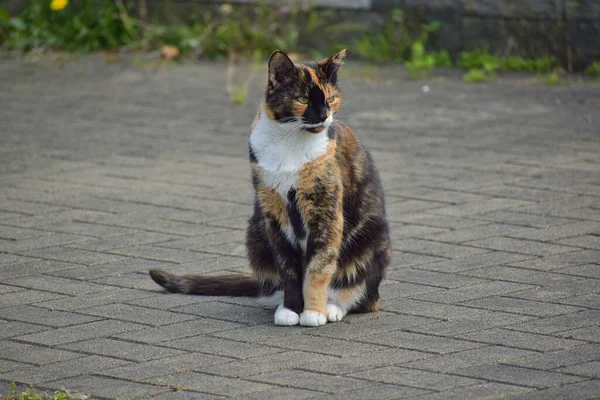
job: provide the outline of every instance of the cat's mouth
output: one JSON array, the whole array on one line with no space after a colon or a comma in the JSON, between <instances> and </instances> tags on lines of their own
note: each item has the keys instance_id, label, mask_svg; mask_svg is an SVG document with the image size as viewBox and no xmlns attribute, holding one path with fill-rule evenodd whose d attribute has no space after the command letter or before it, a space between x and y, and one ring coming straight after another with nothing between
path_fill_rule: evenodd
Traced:
<instances>
[{"instance_id":1,"label":"cat's mouth","mask_svg":"<svg viewBox=\"0 0 600 400\"><path fill-rule=\"evenodd\" d=\"M301 127L305 130L312 133L320 133L331 125L333 118L330 116L324 121L320 123L314 124L305 124Z\"/></svg>"}]
</instances>

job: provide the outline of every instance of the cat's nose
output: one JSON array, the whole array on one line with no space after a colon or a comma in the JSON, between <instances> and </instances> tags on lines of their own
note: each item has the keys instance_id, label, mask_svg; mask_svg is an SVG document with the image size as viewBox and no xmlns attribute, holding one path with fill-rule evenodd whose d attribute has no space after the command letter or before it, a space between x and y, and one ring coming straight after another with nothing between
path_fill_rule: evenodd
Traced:
<instances>
[{"instance_id":1,"label":"cat's nose","mask_svg":"<svg viewBox=\"0 0 600 400\"><path fill-rule=\"evenodd\" d=\"M328 117L327 113L327 109L324 107L322 107L319 111L318 118L320 122L324 122L327 118Z\"/></svg>"}]
</instances>

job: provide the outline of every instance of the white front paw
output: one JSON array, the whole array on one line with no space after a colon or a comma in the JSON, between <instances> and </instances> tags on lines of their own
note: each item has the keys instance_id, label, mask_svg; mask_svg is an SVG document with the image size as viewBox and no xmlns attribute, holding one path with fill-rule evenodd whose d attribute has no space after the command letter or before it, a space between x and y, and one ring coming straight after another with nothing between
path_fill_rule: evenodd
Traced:
<instances>
[{"instance_id":1,"label":"white front paw","mask_svg":"<svg viewBox=\"0 0 600 400\"><path fill-rule=\"evenodd\" d=\"M285 308L283 304L280 304L277 309L274 315L274 320L276 325L291 326L298 325L300 317L297 313L287 308Z\"/></svg>"},{"instance_id":2,"label":"white front paw","mask_svg":"<svg viewBox=\"0 0 600 400\"><path fill-rule=\"evenodd\" d=\"M331 303L327 303L327 318L329 322L337 322L342 320L342 319L346 314L345 310L340 307L339 305Z\"/></svg>"},{"instance_id":3,"label":"white front paw","mask_svg":"<svg viewBox=\"0 0 600 400\"><path fill-rule=\"evenodd\" d=\"M324 325L327 321L326 316L315 311L309 311L304 311L300 316L300 325L305 326L319 326Z\"/></svg>"}]
</instances>

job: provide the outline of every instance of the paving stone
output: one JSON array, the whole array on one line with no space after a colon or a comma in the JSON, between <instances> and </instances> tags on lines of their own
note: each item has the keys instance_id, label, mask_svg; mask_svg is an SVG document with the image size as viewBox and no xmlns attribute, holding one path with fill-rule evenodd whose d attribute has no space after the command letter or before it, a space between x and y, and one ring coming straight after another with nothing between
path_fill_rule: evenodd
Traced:
<instances>
[{"instance_id":1,"label":"paving stone","mask_svg":"<svg viewBox=\"0 0 600 400\"><path fill-rule=\"evenodd\" d=\"M116 337L127 340L146 343L157 343L209 333L213 333L228 330L245 326L245 325L213 319L205 318L198 318L191 321L176 323L169 325L143 329L116 335Z\"/></svg>"},{"instance_id":2,"label":"paving stone","mask_svg":"<svg viewBox=\"0 0 600 400\"><path fill-rule=\"evenodd\" d=\"M441 393L437 392L429 395L420 396L418 400L432 400L441 398L451 400L478 399L494 400L509 395L520 393L516 396L521 396L526 393L530 392L535 389L512 385L492 382L460 388L456 388L443 392L443 398Z\"/></svg>"},{"instance_id":3,"label":"paving stone","mask_svg":"<svg viewBox=\"0 0 600 400\"><path fill-rule=\"evenodd\" d=\"M592 279L588 280L584 279L572 280L574 281L563 282L552 285L525 290L511 294L512 296L524 299L538 300L547 302L585 294L600 293L600 287L598 284L597 280Z\"/></svg>"},{"instance_id":4,"label":"paving stone","mask_svg":"<svg viewBox=\"0 0 600 400\"><path fill-rule=\"evenodd\" d=\"M514 253L511 253L496 251L486 253L463 257L451 260L447 260L428 264L425 268L429 270L450 273L480 268L488 266L501 265L528 259L536 259L536 256L526 255Z\"/></svg>"},{"instance_id":5,"label":"paving stone","mask_svg":"<svg viewBox=\"0 0 600 400\"><path fill-rule=\"evenodd\" d=\"M533 260L529 260L517 262L511 261L506 261L507 265L545 271L550 271L559 268L564 268L583 264L592 263L600 259L600 251L596 250L580 250L568 253L553 255L554 256L540 258Z\"/></svg>"},{"instance_id":6,"label":"paving stone","mask_svg":"<svg viewBox=\"0 0 600 400\"><path fill-rule=\"evenodd\" d=\"M470 246L503 251L511 251L519 253L541 256L545 256L560 253L564 253L576 250L576 248L572 247L532 241L501 237L491 238L466 242L466 244Z\"/></svg>"},{"instance_id":7,"label":"paving stone","mask_svg":"<svg viewBox=\"0 0 600 400\"><path fill-rule=\"evenodd\" d=\"M245 394L235 398L247 400L262 400L266 398L273 399L285 399L296 400L312 398L321 397L325 394L319 392L302 389L290 388L285 388L273 386L268 390L257 392Z\"/></svg>"},{"instance_id":8,"label":"paving stone","mask_svg":"<svg viewBox=\"0 0 600 400\"><path fill-rule=\"evenodd\" d=\"M123 304L111 304L78 310L79 313L91 315L99 317L111 318L126 321L155 326L166 325L187 320L194 318L193 316L168 311L152 309Z\"/></svg>"},{"instance_id":9,"label":"paving stone","mask_svg":"<svg viewBox=\"0 0 600 400\"><path fill-rule=\"evenodd\" d=\"M561 244L580 248L595 249L600 248L600 236L594 235L581 235L583 236L578 236L565 239L558 240L555 242Z\"/></svg>"},{"instance_id":10,"label":"paving stone","mask_svg":"<svg viewBox=\"0 0 600 400\"><path fill-rule=\"evenodd\" d=\"M19 362L8 360L1 360L0 358L0 374L3 373L19 369L27 368L28 367L32 367L30 366L32 365ZM1 390L0 393L2 393Z\"/></svg>"},{"instance_id":11,"label":"paving stone","mask_svg":"<svg viewBox=\"0 0 600 400\"><path fill-rule=\"evenodd\" d=\"M75 358L81 357L81 354L68 351L42 347L6 340L0 341L0 346L2 349L2 358L4 359L28 363L38 365L43 365Z\"/></svg>"},{"instance_id":12,"label":"paving stone","mask_svg":"<svg viewBox=\"0 0 600 400\"><path fill-rule=\"evenodd\" d=\"M282 352L283 350L275 347L271 347L274 343L269 343L269 346L264 345L260 346L258 345L232 341L208 336L196 336L173 340L169 340L160 344L168 347L182 350L200 352L224 357L228 357L242 359L263 355Z\"/></svg>"},{"instance_id":13,"label":"paving stone","mask_svg":"<svg viewBox=\"0 0 600 400\"><path fill-rule=\"evenodd\" d=\"M266 310L261 308L241 306L234 304L212 301L172 308L174 311L211 318L220 319L233 322L247 324L258 324L273 322L273 314L271 310Z\"/></svg>"},{"instance_id":14,"label":"paving stone","mask_svg":"<svg viewBox=\"0 0 600 400\"><path fill-rule=\"evenodd\" d=\"M82 250L69 248L64 246L57 247L54 247L21 252L24 256L39 258L49 260L63 261L78 264L88 265L88 266L113 262L126 259L126 257L119 255L100 252Z\"/></svg>"},{"instance_id":15,"label":"paving stone","mask_svg":"<svg viewBox=\"0 0 600 400\"><path fill-rule=\"evenodd\" d=\"M562 385L583 380L584 378L554 372L544 371L540 371L518 367L505 365L495 365L481 366L468 368L461 370L455 373L465 376L476 377L488 380L531 387L543 388L551 386Z\"/></svg>"},{"instance_id":16,"label":"paving stone","mask_svg":"<svg viewBox=\"0 0 600 400\"><path fill-rule=\"evenodd\" d=\"M569 348L579 346L583 344L580 340L564 339L551 336L512 331L501 328L497 328L489 330L464 334L456 335L457 338L492 344L505 346L528 350L545 351Z\"/></svg>"},{"instance_id":17,"label":"paving stone","mask_svg":"<svg viewBox=\"0 0 600 400\"><path fill-rule=\"evenodd\" d=\"M600 264L586 264L564 268L554 271L558 273L571 275L587 277L593 278L600 279Z\"/></svg>"},{"instance_id":18,"label":"paving stone","mask_svg":"<svg viewBox=\"0 0 600 400\"><path fill-rule=\"evenodd\" d=\"M587 381L568 384L558 387L554 387L543 390L530 392L523 395L519 395L517 399L530 400L561 399L568 400L577 400L596 399L600 390L600 380L594 380L592 381Z\"/></svg>"},{"instance_id":19,"label":"paving stone","mask_svg":"<svg viewBox=\"0 0 600 400\"><path fill-rule=\"evenodd\" d=\"M257 109L254 100L233 108L227 97L223 63L192 63L146 73L124 58L107 65L102 55L94 54L56 65L44 56L31 63L11 56L0 61L0 96L12 99L0 112L4 127L0 155L0 261L0 314L3 322L0 331L0 391L9 390L10 378L40 382L41 390L74 389L96 398L326 398L498 399L507 397L557 399L598 397L598 312L600 308L599 186L600 152L594 128L600 125L594 89L574 81L569 88L526 87L512 79L469 88L452 78L435 87L435 96L422 96L420 82L406 81L397 68L381 66L376 80L345 85L344 94L350 101L343 110L377 162L385 191L394 253L387 278L381 288L383 312L346 316L342 322L313 328L274 326L273 311L264 309L249 297L168 295L148 277L147 269L158 266L176 274L249 272L244 243L253 200L247 157L247 131ZM249 94L264 91L264 78L258 75L249 80ZM197 93L211 93L211 102ZM125 364L101 370L112 362Z\"/></svg>"},{"instance_id":20,"label":"paving stone","mask_svg":"<svg viewBox=\"0 0 600 400\"><path fill-rule=\"evenodd\" d=\"M98 320L98 318L69 312L57 311L35 307L24 305L0 309L0 318L2 318L55 327L59 327L84 323Z\"/></svg>"},{"instance_id":21,"label":"paving stone","mask_svg":"<svg viewBox=\"0 0 600 400\"><path fill-rule=\"evenodd\" d=\"M59 294L39 291L31 289L29 290L21 290L21 288L12 288L16 291L7 292L0 295L0 308L37 303L38 302L53 301L53 299L64 299L69 297Z\"/></svg>"},{"instance_id":22,"label":"paving stone","mask_svg":"<svg viewBox=\"0 0 600 400\"><path fill-rule=\"evenodd\" d=\"M549 273L541 271L516 268L505 266L492 266L479 269L466 271L460 274L472 277L477 277L485 279L489 279L507 281L536 285L542 285L544 286L562 282L575 280L575 278L556 273Z\"/></svg>"},{"instance_id":23,"label":"paving stone","mask_svg":"<svg viewBox=\"0 0 600 400\"><path fill-rule=\"evenodd\" d=\"M467 378L439 373L423 371L418 371L400 367L391 366L353 374L348 376L375 381L422 388L438 390L446 390L463 386L469 386L482 383L481 380Z\"/></svg>"},{"instance_id":24,"label":"paving stone","mask_svg":"<svg viewBox=\"0 0 600 400\"><path fill-rule=\"evenodd\" d=\"M508 329L529 332L544 334L549 334L573 329L577 327L584 327L593 325L597 325L600 321L600 310L588 310L555 317L545 318L540 320L536 320L510 326Z\"/></svg>"},{"instance_id":25,"label":"paving stone","mask_svg":"<svg viewBox=\"0 0 600 400\"><path fill-rule=\"evenodd\" d=\"M468 301L460 304L465 306L489 309L538 317L546 317L580 311L582 310L581 308L539 301L499 296L490 296L492 297ZM518 292L516 295L522 296L522 292Z\"/></svg>"},{"instance_id":26,"label":"paving stone","mask_svg":"<svg viewBox=\"0 0 600 400\"><path fill-rule=\"evenodd\" d=\"M373 336L361 339L365 342L380 344L391 347L421 351L437 354L444 354L483 346L483 344L470 341L459 340L452 338L442 337L416 333L397 331Z\"/></svg>"},{"instance_id":27,"label":"paving stone","mask_svg":"<svg viewBox=\"0 0 600 400\"><path fill-rule=\"evenodd\" d=\"M512 236L512 234L525 232L530 233L537 230L531 228L527 228L513 225L503 224L490 224L459 230L455 230L447 232L429 235L422 237L425 239L442 242L455 243L462 243L491 237L506 236Z\"/></svg>"},{"instance_id":28,"label":"paving stone","mask_svg":"<svg viewBox=\"0 0 600 400\"><path fill-rule=\"evenodd\" d=\"M37 385L44 382L92 373L96 373L104 369L122 365L129 364L129 362L112 358L96 356L85 356L79 358L63 361L48 365L21 369L6 373L0 375L0 379L4 379L33 385Z\"/></svg>"},{"instance_id":29,"label":"paving stone","mask_svg":"<svg viewBox=\"0 0 600 400\"><path fill-rule=\"evenodd\" d=\"M181 355L137 363L130 363L126 365L114 368L106 369L98 372L98 374L127 380L140 381L150 378L167 375L173 375L184 372L193 371L210 370L217 367L221 364L229 363L233 360L230 358L198 353L189 353Z\"/></svg>"},{"instance_id":30,"label":"paving stone","mask_svg":"<svg viewBox=\"0 0 600 400\"><path fill-rule=\"evenodd\" d=\"M593 361L571 366L559 368L554 371L558 372L565 373L596 378L600 378L600 361Z\"/></svg>"},{"instance_id":31,"label":"paving stone","mask_svg":"<svg viewBox=\"0 0 600 400\"><path fill-rule=\"evenodd\" d=\"M397 280L403 282L407 282L440 287L447 288L455 288L485 282L481 279L471 278L449 274L422 270L411 268L401 268L389 271L386 275L386 279Z\"/></svg>"},{"instance_id":32,"label":"paving stone","mask_svg":"<svg viewBox=\"0 0 600 400\"><path fill-rule=\"evenodd\" d=\"M147 384L137 383L98 376L88 375L63 379L50 382L48 382L43 386L59 390L67 389L76 392L91 396L103 398L130 398L155 396L156 395L168 391L169 389Z\"/></svg>"},{"instance_id":33,"label":"paving stone","mask_svg":"<svg viewBox=\"0 0 600 400\"><path fill-rule=\"evenodd\" d=\"M30 263L9 265L0 268L0 273L3 279L9 279L34 275L42 273L48 273L76 268L80 268L79 265L70 263L47 260L38 260Z\"/></svg>"},{"instance_id":34,"label":"paving stone","mask_svg":"<svg viewBox=\"0 0 600 400\"><path fill-rule=\"evenodd\" d=\"M70 295L79 295L97 292L99 292L110 289L102 285L98 285L93 283L43 275L37 275L33 276L25 277L22 278L3 281L7 284L19 286L38 290Z\"/></svg>"},{"instance_id":35,"label":"paving stone","mask_svg":"<svg viewBox=\"0 0 600 400\"><path fill-rule=\"evenodd\" d=\"M49 329L47 326L38 325L34 324L14 321L0 320L0 339L8 338L30 333L42 331Z\"/></svg>"},{"instance_id":36,"label":"paving stone","mask_svg":"<svg viewBox=\"0 0 600 400\"><path fill-rule=\"evenodd\" d=\"M146 298L156 296L152 293L137 290L107 287L108 290L100 292L85 294L85 296L68 297L62 296L54 300L36 302L34 306L58 310L69 311L88 308L101 305L121 302L133 299Z\"/></svg>"},{"instance_id":37,"label":"paving stone","mask_svg":"<svg viewBox=\"0 0 600 400\"><path fill-rule=\"evenodd\" d=\"M516 360L517 362L523 358L540 356L540 353L532 351L500 346L486 346L478 348L446 354L433 356L414 361L406 362L402 362L400 366L422 370L426 370L440 372L451 372L462 369L482 365L491 365L501 363L511 363Z\"/></svg>"},{"instance_id":38,"label":"paving stone","mask_svg":"<svg viewBox=\"0 0 600 400\"><path fill-rule=\"evenodd\" d=\"M523 284L509 282L495 281L489 281L483 283L445 290L441 290L430 293L419 294L411 297L415 299L429 301L444 303L455 303L464 302L470 300L502 294L506 294L532 288L532 286Z\"/></svg>"},{"instance_id":39,"label":"paving stone","mask_svg":"<svg viewBox=\"0 0 600 400\"><path fill-rule=\"evenodd\" d=\"M350 390L368 386L369 382L364 380L346 378L346 377L318 374L313 372L298 370L284 370L282 371L259 375L252 377L252 380L285 386L331 393Z\"/></svg>"},{"instance_id":40,"label":"paving stone","mask_svg":"<svg viewBox=\"0 0 600 400\"><path fill-rule=\"evenodd\" d=\"M399 242L392 248L395 250L417 253L432 256L451 258L463 257L475 254L478 254L488 252L484 249L482 249L471 246L456 245L438 242L429 241L418 239L407 239Z\"/></svg>"},{"instance_id":41,"label":"paving stone","mask_svg":"<svg viewBox=\"0 0 600 400\"><path fill-rule=\"evenodd\" d=\"M261 374L293 368L303 369L317 363L324 363L337 360L339 359L336 357L306 352L296 351L286 351L288 352L264 355L257 358L253 358L225 363L214 366L198 365L194 370L217 375L238 378L254 377Z\"/></svg>"},{"instance_id":42,"label":"paving stone","mask_svg":"<svg viewBox=\"0 0 600 400\"><path fill-rule=\"evenodd\" d=\"M61 346L62 349L72 350L88 354L92 354L118 358L131 361L137 361L137 362L163 358L176 355L183 354L183 352L178 350L162 347L134 343L105 338L103 339L94 339L68 344Z\"/></svg>"},{"instance_id":43,"label":"paving stone","mask_svg":"<svg viewBox=\"0 0 600 400\"><path fill-rule=\"evenodd\" d=\"M97 338L129 331L140 330L146 326L127 322L112 320L102 320L78 325L66 328L61 328L17 337L19 340L32 343L50 346L65 344L85 340Z\"/></svg>"},{"instance_id":44,"label":"paving stone","mask_svg":"<svg viewBox=\"0 0 600 400\"><path fill-rule=\"evenodd\" d=\"M596 325L597 326L593 326L565 331L558 334L559 336L571 339L574 339L590 341L600 343L600 326Z\"/></svg>"},{"instance_id":45,"label":"paving stone","mask_svg":"<svg viewBox=\"0 0 600 400\"><path fill-rule=\"evenodd\" d=\"M91 267L80 267L67 270L63 270L56 272L52 272L51 275L80 280L91 280L104 277L117 276L127 273L140 271L145 272L153 268L165 268L174 264L163 262L159 262L142 259L128 259L128 260L112 263L100 265L96 265Z\"/></svg>"}]
</instances>

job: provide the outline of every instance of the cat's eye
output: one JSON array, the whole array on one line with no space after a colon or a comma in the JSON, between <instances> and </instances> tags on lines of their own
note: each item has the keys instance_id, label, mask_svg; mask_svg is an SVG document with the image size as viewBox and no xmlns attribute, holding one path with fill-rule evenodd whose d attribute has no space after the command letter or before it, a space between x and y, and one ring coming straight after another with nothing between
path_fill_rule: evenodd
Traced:
<instances>
[{"instance_id":1,"label":"cat's eye","mask_svg":"<svg viewBox=\"0 0 600 400\"><path fill-rule=\"evenodd\" d=\"M302 104L308 104L308 98L306 97L299 97L295 99L297 100L296 101Z\"/></svg>"},{"instance_id":2,"label":"cat's eye","mask_svg":"<svg viewBox=\"0 0 600 400\"><path fill-rule=\"evenodd\" d=\"M334 102L337 98L337 97L338 96L334 95L332 96L328 98L327 97L327 102L330 103Z\"/></svg>"}]
</instances>

